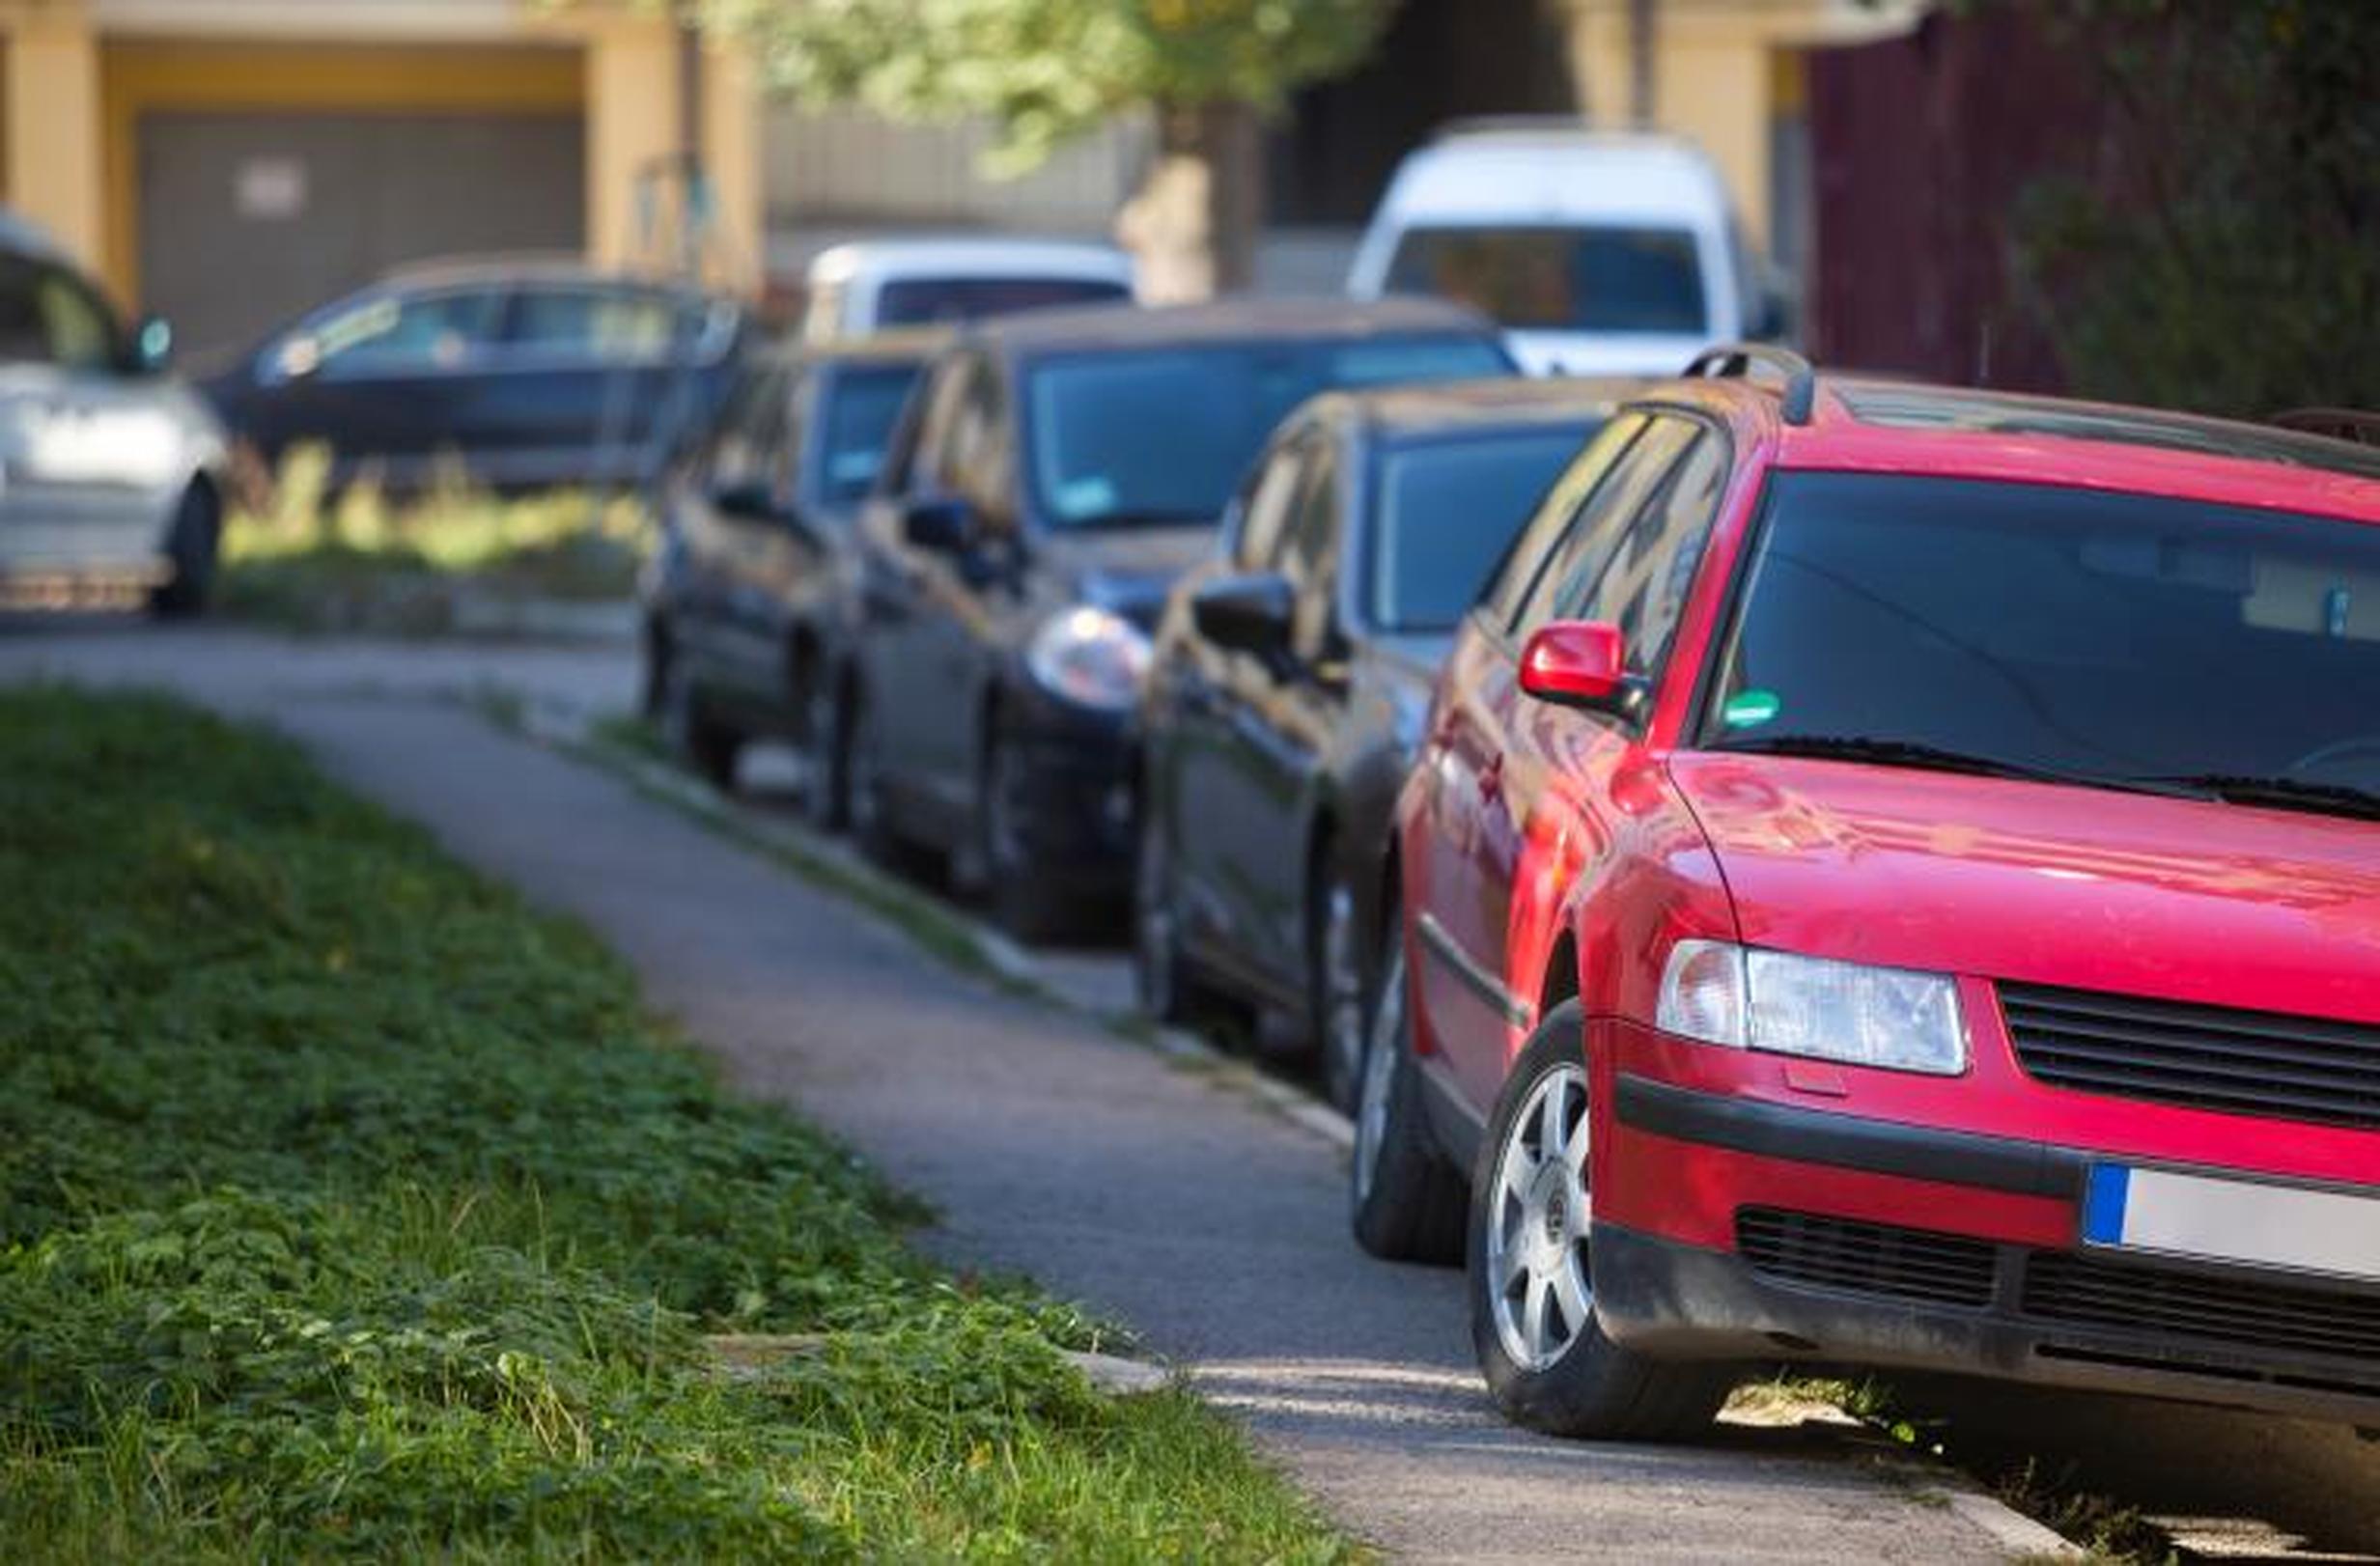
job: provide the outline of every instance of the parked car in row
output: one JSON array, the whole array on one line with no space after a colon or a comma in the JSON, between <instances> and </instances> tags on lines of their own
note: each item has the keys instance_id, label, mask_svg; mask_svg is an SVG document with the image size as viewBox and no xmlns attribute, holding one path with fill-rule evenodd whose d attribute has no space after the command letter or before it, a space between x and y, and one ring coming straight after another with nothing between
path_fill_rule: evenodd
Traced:
<instances>
[{"instance_id":1,"label":"parked car in row","mask_svg":"<svg viewBox=\"0 0 2380 1566\"><path fill-rule=\"evenodd\" d=\"M204 607L213 577L223 513L225 439L203 402L167 370L172 332L154 318L127 327L95 285L40 230L0 210L0 606L148 605L163 613L189 613Z\"/></svg>"},{"instance_id":2,"label":"parked car in row","mask_svg":"<svg viewBox=\"0 0 2380 1566\"><path fill-rule=\"evenodd\" d=\"M840 826L847 796L835 728L836 692L851 662L856 624L857 512L876 482L889 440L925 363L943 340L935 333L905 333L759 356L747 369L711 439L664 492L659 545L640 577L644 705L680 755L720 787L732 786L741 750L755 737L792 741L809 753L811 773L804 798L816 825Z\"/></svg>"},{"instance_id":3,"label":"parked car in row","mask_svg":"<svg viewBox=\"0 0 2380 1566\"><path fill-rule=\"evenodd\" d=\"M590 270L574 263L441 263L411 269L326 306L273 336L207 382L205 389L238 438L270 468L295 446L320 443L331 451L333 489L368 476L391 492L414 492L456 469L477 484L505 493L564 486L650 487L709 429L736 378L750 330L744 310L730 300L678 287Z\"/></svg>"},{"instance_id":4,"label":"parked car in row","mask_svg":"<svg viewBox=\"0 0 2380 1566\"><path fill-rule=\"evenodd\" d=\"M1203 992L1218 991L1284 1017L1319 1051L1327 1095L1351 1108L1360 1066L1367 996L1386 924L1378 891L1394 800L1408 769L1434 681L1455 628L1541 493L1612 410L1620 383L1509 379L1322 395L1287 418L1248 474L1211 556L1175 587L1157 633L1140 726L1143 762L1135 895L1136 962L1144 1009L1162 1021L1181 1021Z\"/></svg>"},{"instance_id":5,"label":"parked car in row","mask_svg":"<svg viewBox=\"0 0 2380 1566\"><path fill-rule=\"evenodd\" d=\"M888 329L957 325L1023 310L1130 301L1134 292L1134 270L1130 256L1113 246L1084 242L1011 238L944 238L850 242L820 252L807 268L802 336L814 344L832 343Z\"/></svg>"},{"instance_id":6,"label":"parked car in row","mask_svg":"<svg viewBox=\"0 0 2380 1566\"><path fill-rule=\"evenodd\" d=\"M1351 1185L1356 1234L1382 1255L1468 1255L1474 1346L1496 1398L1517 1421L1571 1436L1667 1439L1699 1431L1744 1364L1788 1359L1951 1371L2380 1423L2380 453L2302 433L2116 408L1816 375L1791 356L1742 350L1628 404L1554 486L1455 642L1401 806L1385 886L1405 911L1368 1049Z\"/></svg>"},{"instance_id":7,"label":"parked car in row","mask_svg":"<svg viewBox=\"0 0 2380 1566\"><path fill-rule=\"evenodd\" d=\"M1466 302L1502 323L1518 359L1533 375L1669 375L1712 342L1782 334L1783 299L1758 270L1717 170L1697 147L1671 137L1589 131L1574 120L1519 119L1461 123L1407 156L1392 179L1365 233L1350 272L1349 293L1359 299L1416 293Z\"/></svg>"},{"instance_id":8,"label":"parked car in row","mask_svg":"<svg viewBox=\"0 0 2380 1566\"><path fill-rule=\"evenodd\" d=\"M1150 310L1120 307L1014 315L971 328L938 358L913 401L863 522L857 655L840 690L836 717L854 833L880 854L915 845L946 855L959 884L985 889L1009 927L1030 937L1062 925L1078 909L1126 893L1133 858L1136 771L1132 735L1156 613L1172 579L1205 551L1235 485L1280 417L1310 395L1334 387L1493 376L1511 366L1491 324L1444 303L1274 300Z\"/></svg>"}]
</instances>

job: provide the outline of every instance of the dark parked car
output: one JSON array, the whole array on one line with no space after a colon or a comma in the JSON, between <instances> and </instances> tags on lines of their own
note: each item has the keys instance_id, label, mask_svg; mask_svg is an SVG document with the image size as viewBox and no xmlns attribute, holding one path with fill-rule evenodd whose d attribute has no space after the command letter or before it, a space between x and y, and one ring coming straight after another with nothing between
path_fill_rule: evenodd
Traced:
<instances>
[{"instance_id":1,"label":"dark parked car","mask_svg":"<svg viewBox=\"0 0 2380 1566\"><path fill-rule=\"evenodd\" d=\"M976 326L938 358L918 393L863 526L862 651L839 730L847 736L854 830L876 853L910 842L947 853L958 884L988 889L1003 921L1022 935L1045 934L1079 905L1122 895L1131 872L1136 767L1131 734L1157 612L1170 581L1204 553L1233 489L1279 417L1313 394L1335 387L1481 377L1510 370L1494 326L1462 309L1431 301L1274 300L1152 310L1106 308L1021 315Z\"/></svg>"},{"instance_id":2,"label":"dark parked car","mask_svg":"<svg viewBox=\"0 0 2380 1566\"><path fill-rule=\"evenodd\" d=\"M476 483L506 492L572 485L652 484L715 414L733 381L747 329L744 312L733 302L684 289L553 264L472 263L412 269L321 309L249 352L205 387L235 435L269 465L302 443L329 446L334 489L369 473L392 492L415 491L456 463Z\"/></svg>"},{"instance_id":3,"label":"dark parked car","mask_svg":"<svg viewBox=\"0 0 2380 1566\"><path fill-rule=\"evenodd\" d=\"M687 761L721 786L732 784L739 753L750 736L791 740L811 753L807 804L819 825L839 825L846 797L834 729L835 694L846 685L854 626L856 512L871 489L905 404L939 334L876 336L838 347L767 355L750 363L717 427L700 453L668 486L662 506L662 539L641 580L645 704Z\"/></svg>"},{"instance_id":4,"label":"dark parked car","mask_svg":"<svg viewBox=\"0 0 2380 1566\"><path fill-rule=\"evenodd\" d=\"M1211 988L1291 1018L1320 1051L1330 1096L1351 1106L1362 1056L1368 980L1389 920L1378 895L1396 797L1455 628L1548 485L1609 416L1624 386L1601 381L1497 381L1322 396L1284 422L1235 500L1215 554L1175 588L1158 632L1143 714L1144 768L1134 923L1143 1006L1163 1021L1187 1014L1195 990Z\"/></svg>"},{"instance_id":5,"label":"dark parked car","mask_svg":"<svg viewBox=\"0 0 2380 1566\"><path fill-rule=\"evenodd\" d=\"M149 605L162 613L189 613L204 607L217 556L225 447L221 431L200 398L165 369L171 335L160 320L127 327L87 277L38 229L0 208L0 606Z\"/></svg>"}]
</instances>

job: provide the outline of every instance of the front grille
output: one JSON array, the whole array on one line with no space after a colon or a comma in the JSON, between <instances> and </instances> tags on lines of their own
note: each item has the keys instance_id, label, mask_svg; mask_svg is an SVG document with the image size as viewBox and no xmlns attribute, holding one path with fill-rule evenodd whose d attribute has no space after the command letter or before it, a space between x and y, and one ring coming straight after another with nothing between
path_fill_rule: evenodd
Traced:
<instances>
[{"instance_id":1,"label":"front grille","mask_svg":"<svg viewBox=\"0 0 2380 1566\"><path fill-rule=\"evenodd\" d=\"M1792 1283L1967 1307L1987 1305L1994 1295L1995 1248L1986 1242L1826 1216L1749 1207L1737 1216L1737 1248L1753 1271Z\"/></svg>"},{"instance_id":2,"label":"front grille","mask_svg":"<svg viewBox=\"0 0 2380 1566\"><path fill-rule=\"evenodd\" d=\"M2297 1356L2311 1356L2380 1362L2380 1294L2357 1293L2317 1283L2247 1281L2163 1266L2113 1262L2086 1254L2043 1251L2028 1257L2021 1298L2023 1314L2037 1320L2165 1334L2208 1345Z\"/></svg>"},{"instance_id":3,"label":"front grille","mask_svg":"<svg viewBox=\"0 0 2380 1566\"><path fill-rule=\"evenodd\" d=\"M2027 1072L2044 1083L2089 1092L2216 1111L2366 1130L2380 1129L2380 1027L2044 987L2002 984L1998 992L2017 1055Z\"/></svg>"}]
</instances>

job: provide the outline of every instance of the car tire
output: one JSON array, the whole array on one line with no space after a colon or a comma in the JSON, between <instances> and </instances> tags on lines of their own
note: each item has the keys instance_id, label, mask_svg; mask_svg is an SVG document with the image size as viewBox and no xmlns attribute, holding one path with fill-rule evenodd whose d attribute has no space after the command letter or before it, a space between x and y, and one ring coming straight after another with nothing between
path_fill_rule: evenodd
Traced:
<instances>
[{"instance_id":1,"label":"car tire","mask_svg":"<svg viewBox=\"0 0 2380 1566\"><path fill-rule=\"evenodd\" d=\"M866 692L854 692L846 707L845 758L848 825L852 838L863 856L881 868L906 873L913 868L914 853L901 836L892 817L882 777L881 739L878 730L879 718Z\"/></svg>"},{"instance_id":2,"label":"car tire","mask_svg":"<svg viewBox=\"0 0 2380 1566\"><path fill-rule=\"evenodd\" d=\"M1179 907L1173 882L1172 851L1166 839L1166 823L1149 791L1145 791L1137 840L1134 884L1134 976L1136 996L1142 1015L1161 1024L1180 1025L1194 1021L1200 1009L1196 985L1187 968L1181 947Z\"/></svg>"},{"instance_id":3,"label":"car tire","mask_svg":"<svg viewBox=\"0 0 2380 1566\"><path fill-rule=\"evenodd\" d=\"M1351 1221L1355 1238L1365 1250L1384 1259L1451 1265L1462 1260L1466 1201L1461 1176L1439 1150L1429 1129L1418 1072L1413 1058L1405 965L1401 950L1391 950L1371 1006L1364 1072L1356 1116L1356 1141L1350 1164Z\"/></svg>"},{"instance_id":4,"label":"car tire","mask_svg":"<svg viewBox=\"0 0 2380 1566\"><path fill-rule=\"evenodd\" d=\"M670 749L699 775L724 793L732 791L736 783L737 766L744 741L742 734L709 715L685 659L672 657L666 664L662 721L663 733Z\"/></svg>"},{"instance_id":5,"label":"car tire","mask_svg":"<svg viewBox=\"0 0 2380 1566\"><path fill-rule=\"evenodd\" d=\"M1583 1010L1575 998L1549 1011L1529 1039L1498 1096L1472 1175L1467 1260L1474 1349L1491 1393L1506 1417L1526 1428L1561 1437L1604 1440L1677 1441L1703 1436L1738 1376L1731 1364L1654 1360L1607 1337L1593 1308L1588 1237L1591 1213L1586 1153L1590 1130L1590 1076L1583 1050Z\"/></svg>"},{"instance_id":6,"label":"car tire","mask_svg":"<svg viewBox=\"0 0 2380 1566\"><path fill-rule=\"evenodd\" d=\"M204 613L211 597L220 545L221 506L213 490L204 483L191 484L180 499L167 537L165 552L173 570L170 577L152 591L149 601L152 612L161 618L192 618Z\"/></svg>"},{"instance_id":7,"label":"car tire","mask_svg":"<svg viewBox=\"0 0 2380 1566\"><path fill-rule=\"evenodd\" d=\"M1308 970L1307 974L1308 1024L1328 1103L1352 1116L1360 1093L1370 1018L1368 971L1375 961L1363 937L1355 892L1324 865L1317 866L1307 891Z\"/></svg>"},{"instance_id":8,"label":"car tire","mask_svg":"<svg viewBox=\"0 0 2380 1566\"><path fill-rule=\"evenodd\" d=\"M840 832L848 824L850 813L850 755L847 700L831 666L821 665L812 672L805 693L804 734L807 752L807 777L803 795L803 816L810 826L823 833Z\"/></svg>"},{"instance_id":9,"label":"car tire","mask_svg":"<svg viewBox=\"0 0 2380 1566\"><path fill-rule=\"evenodd\" d=\"M1033 862L1015 816L1019 779L1016 748L994 733L979 771L971 862L957 878L982 886L997 925L1013 938L1030 944L1047 941L1067 933L1073 909L1062 889L1052 885L1047 873Z\"/></svg>"}]
</instances>

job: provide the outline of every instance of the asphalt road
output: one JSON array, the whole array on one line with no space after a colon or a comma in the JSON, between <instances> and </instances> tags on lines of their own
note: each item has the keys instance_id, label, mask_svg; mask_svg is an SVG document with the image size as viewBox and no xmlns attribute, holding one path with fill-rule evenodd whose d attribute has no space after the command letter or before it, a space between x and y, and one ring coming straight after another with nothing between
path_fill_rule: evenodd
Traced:
<instances>
[{"instance_id":1,"label":"asphalt road","mask_svg":"<svg viewBox=\"0 0 2380 1566\"><path fill-rule=\"evenodd\" d=\"M52 677L169 686L284 727L350 785L428 825L458 854L592 926L637 968L651 1002L721 1057L742 1087L795 1102L942 1212L928 1244L960 1265L1019 1271L1131 1323L1228 1408L1352 1528L1402 1556L1447 1560L1578 1558L1957 1562L2005 1559L2020 1545L1986 1528L1992 1512L1879 1468L1860 1436L1817 1422L1772 1429L1730 1424L1695 1449L1574 1445L1528 1437L1500 1423L1477 1389L1454 1274L1371 1262L1346 1239L1337 1153L1319 1137L1084 1019L1000 994L940 965L832 897L603 775L497 730L457 699L499 687L531 702L583 712L625 707L634 672L622 651L311 643L126 625L0 627L0 680ZM2380 1461L2345 1432L2094 1401L2037 1430L2044 1470L2124 1475L2163 1510L2170 1492L2191 1516L2222 1521L2225 1553L2318 1549L2331 1560L2380 1552ZM2017 1399L2002 1418L2021 1440L2035 1406Z\"/></svg>"}]
</instances>

